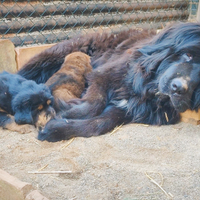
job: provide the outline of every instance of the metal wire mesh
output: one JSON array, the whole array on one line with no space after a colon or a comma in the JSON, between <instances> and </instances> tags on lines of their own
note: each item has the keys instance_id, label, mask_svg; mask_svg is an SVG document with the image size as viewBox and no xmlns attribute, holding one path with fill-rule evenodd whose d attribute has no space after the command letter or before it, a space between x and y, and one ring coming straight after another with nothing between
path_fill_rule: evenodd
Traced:
<instances>
[{"instance_id":1,"label":"metal wire mesh","mask_svg":"<svg viewBox=\"0 0 200 200\"><path fill-rule=\"evenodd\" d=\"M198 0L185 1L185 0L116 0L115 1L111 0L83 0L79 1L75 0L69 1L58 1L46 0L42 1L18 0L10 1L12 0L5 0L0 2L0 33L1 39L9 38L16 46L18 46L38 44L55 43L71 37L75 34L84 32L85 33L93 31L100 31L104 29L108 29L114 32L118 32L119 30L126 29L133 27L143 27L160 28L171 22L178 21L186 21L191 16L195 16L198 4Z\"/></svg>"}]
</instances>

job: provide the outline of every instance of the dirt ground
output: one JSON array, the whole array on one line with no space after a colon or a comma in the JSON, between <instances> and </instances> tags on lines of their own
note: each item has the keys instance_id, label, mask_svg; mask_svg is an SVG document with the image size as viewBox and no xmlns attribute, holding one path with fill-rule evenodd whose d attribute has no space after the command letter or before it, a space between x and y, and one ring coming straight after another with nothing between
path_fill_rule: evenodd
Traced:
<instances>
[{"instance_id":1,"label":"dirt ground","mask_svg":"<svg viewBox=\"0 0 200 200\"><path fill-rule=\"evenodd\" d=\"M36 139L37 132L26 133L22 135L18 133L0 129L0 168L15 176L21 180L30 183L44 195L52 200L116 200L120 199L125 200L163 200L167 199L182 200L199 200L200 196L200 126L197 126L185 123L168 126L148 126L136 124L125 125L113 133L109 133L98 137L86 138L76 138L70 141L63 141L55 143L41 142ZM33 174L29 172L37 171L44 172L63 171L71 171L65 174Z\"/></svg>"}]
</instances>

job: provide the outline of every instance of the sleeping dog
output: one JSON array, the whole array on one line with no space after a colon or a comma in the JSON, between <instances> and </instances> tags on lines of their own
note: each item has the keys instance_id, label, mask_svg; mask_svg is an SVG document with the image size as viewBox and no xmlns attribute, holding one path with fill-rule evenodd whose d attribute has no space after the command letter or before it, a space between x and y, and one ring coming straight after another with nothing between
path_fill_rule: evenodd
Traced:
<instances>
[{"instance_id":1,"label":"sleeping dog","mask_svg":"<svg viewBox=\"0 0 200 200\"><path fill-rule=\"evenodd\" d=\"M146 30L131 30L115 34L98 33L83 35L61 42L39 54L29 61L18 73L22 76L40 83L48 78L49 75L55 73L60 67L64 57L71 52L79 50L91 56L91 62L94 69L91 74L88 80L89 87L82 99L73 100L62 115L63 119L54 119L49 121L38 137L41 140L56 141L66 139L73 137L89 137L104 134L119 125L129 123L143 123L157 125L171 124L179 121L179 114L189 109L197 111L200 107L200 23L178 23L165 29L154 36ZM126 52L130 48L130 54Z\"/></svg>"},{"instance_id":2,"label":"sleeping dog","mask_svg":"<svg viewBox=\"0 0 200 200\"><path fill-rule=\"evenodd\" d=\"M178 23L165 29L156 35L146 30L131 30L116 34L97 33L90 35L84 35L73 38L57 44L32 58L18 73L25 78L33 80L38 83L44 83L54 74L59 70L66 56L72 52L81 51L87 54L91 57L91 64L94 70L90 74L88 81L88 87L84 96L80 99L74 99L66 103L66 107L62 114L62 119L53 119L48 122L43 130L39 132L38 139L42 140L55 141L66 139L73 137L89 137L104 134L119 125L129 123L143 123L157 125L172 124L179 121L180 113L188 109L195 110L200 109L200 24L196 23ZM129 48L131 53L126 53Z\"/></svg>"},{"instance_id":3,"label":"sleeping dog","mask_svg":"<svg viewBox=\"0 0 200 200\"><path fill-rule=\"evenodd\" d=\"M11 74L6 72L0 73L0 126L4 128L22 133L30 132L34 128L27 124L34 124L38 119L38 114L41 110L41 108L47 112L52 114L54 110L51 106L53 102L53 97L49 89L46 85L42 84L36 84L34 81L28 80L16 74Z\"/></svg>"},{"instance_id":4,"label":"sleeping dog","mask_svg":"<svg viewBox=\"0 0 200 200\"><path fill-rule=\"evenodd\" d=\"M63 105L63 103L65 107L67 101L71 99L80 98L82 93L85 89L86 77L92 70L92 67L90 63L90 57L87 55L83 53L79 52L75 52L66 56L64 62L61 67L61 69L56 72L51 78L50 77L46 83L46 84L50 89L51 90L54 97L55 102L54 103L54 107L57 112L61 110L62 110Z\"/></svg>"},{"instance_id":5,"label":"sleeping dog","mask_svg":"<svg viewBox=\"0 0 200 200\"><path fill-rule=\"evenodd\" d=\"M27 80L19 75L3 72L0 76L0 126L7 129L20 132L29 132L33 128L30 125L35 125L37 128L42 129L49 120L55 117L57 111L58 113L62 107L67 101L71 99L80 97L85 87L85 83L86 75L91 72L92 68L90 64L90 57L83 53L79 52L75 52L67 56L60 70L56 73L44 84L37 84L35 81ZM31 124L27 126L23 124Z\"/></svg>"}]
</instances>

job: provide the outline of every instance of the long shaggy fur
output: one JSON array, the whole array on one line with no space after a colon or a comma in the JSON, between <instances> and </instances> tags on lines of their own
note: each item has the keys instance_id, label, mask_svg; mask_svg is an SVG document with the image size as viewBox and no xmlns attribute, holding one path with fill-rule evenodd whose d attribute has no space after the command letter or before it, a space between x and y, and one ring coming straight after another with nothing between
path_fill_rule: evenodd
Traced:
<instances>
[{"instance_id":1,"label":"long shaggy fur","mask_svg":"<svg viewBox=\"0 0 200 200\"><path fill-rule=\"evenodd\" d=\"M165 29L157 35L152 32L139 30L131 30L117 35L111 34L97 34L79 36L67 41L58 44L31 59L19 72L18 74L28 79L34 80L38 83L45 82L59 69L64 60L64 57L74 51L81 51L91 56L91 62L93 71L88 79L88 89L82 99L75 99L69 102L65 109L63 109L62 114L63 119L54 119L48 122L45 128L39 133L38 138L41 140L56 141L78 136L87 137L103 134L111 130L118 125L131 122L138 123L144 123L158 125L176 123L179 119L179 113L189 109L198 109L200 97L200 25L196 23L179 23Z\"/></svg>"},{"instance_id":2,"label":"long shaggy fur","mask_svg":"<svg viewBox=\"0 0 200 200\"><path fill-rule=\"evenodd\" d=\"M21 132L28 132L32 130L31 126L24 124L29 124L34 125L40 130L45 126L48 121L55 117L55 113L63 109L66 109L66 102L72 99L80 97L85 87L86 79L87 74L92 71L92 67L90 64L90 57L83 53L79 52L75 52L70 54L66 56L65 60L60 69L51 77L48 80L45 84L38 84L34 81L25 79L19 75L15 74L11 74L6 72L0 74L0 120L0 126L7 129L16 131Z\"/></svg>"},{"instance_id":3,"label":"long shaggy fur","mask_svg":"<svg viewBox=\"0 0 200 200\"><path fill-rule=\"evenodd\" d=\"M6 129L22 133L26 133L31 131L35 128L28 124L35 124L36 121L38 121L38 115L41 110L45 110L45 114L50 109L48 104L48 110L46 105L46 101L53 101L53 98L48 87L43 84L36 84L33 80L28 80L16 74L11 74L6 72L0 73L0 126ZM24 125L18 125L22 123ZM40 107L40 110L37 109ZM42 105L42 109L41 108Z\"/></svg>"}]
</instances>

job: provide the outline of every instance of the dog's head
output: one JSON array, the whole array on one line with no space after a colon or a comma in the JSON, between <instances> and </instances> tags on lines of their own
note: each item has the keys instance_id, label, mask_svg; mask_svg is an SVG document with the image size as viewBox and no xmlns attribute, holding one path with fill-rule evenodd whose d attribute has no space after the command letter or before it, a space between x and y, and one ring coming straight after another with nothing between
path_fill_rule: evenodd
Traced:
<instances>
[{"instance_id":1,"label":"dog's head","mask_svg":"<svg viewBox=\"0 0 200 200\"><path fill-rule=\"evenodd\" d=\"M176 26L173 26L165 31L162 35L164 44L169 45L167 57L161 62L158 68L158 72L162 72L159 78L159 91L169 97L174 108L179 112L183 112L189 109L198 109L197 102L200 97L195 94L200 86L200 28L200 24L194 23L188 23L184 24L180 24ZM166 44L168 40L169 44Z\"/></svg>"},{"instance_id":2,"label":"dog's head","mask_svg":"<svg viewBox=\"0 0 200 200\"><path fill-rule=\"evenodd\" d=\"M184 54L180 56L179 61L174 62L170 63L168 69L162 73L162 74L159 79L159 92L162 94L169 96L174 108L179 112L183 112L188 109L193 109L194 105L193 96L196 90L200 84L200 58L198 57L194 57L190 54L188 54L184 53Z\"/></svg>"},{"instance_id":3,"label":"dog's head","mask_svg":"<svg viewBox=\"0 0 200 200\"><path fill-rule=\"evenodd\" d=\"M137 80L142 83L139 86L145 83L154 81L158 86L158 93L165 99L170 102L177 112L183 112L188 109L197 109L200 105L199 100L200 102L200 24L196 23L181 23L173 25L167 28L162 31L157 35L149 42L141 48L137 49L136 59L140 60L141 70L141 76L138 76L143 78L143 81ZM135 88L136 92L137 91L140 87Z\"/></svg>"},{"instance_id":4,"label":"dog's head","mask_svg":"<svg viewBox=\"0 0 200 200\"><path fill-rule=\"evenodd\" d=\"M14 114L15 120L17 124L30 124L38 126L44 126L48 120L54 117L55 116L55 112L53 108L53 97L49 89L46 85L42 84L36 84L34 81L28 80L22 83L20 91L13 97L12 102L12 107Z\"/></svg>"}]
</instances>

